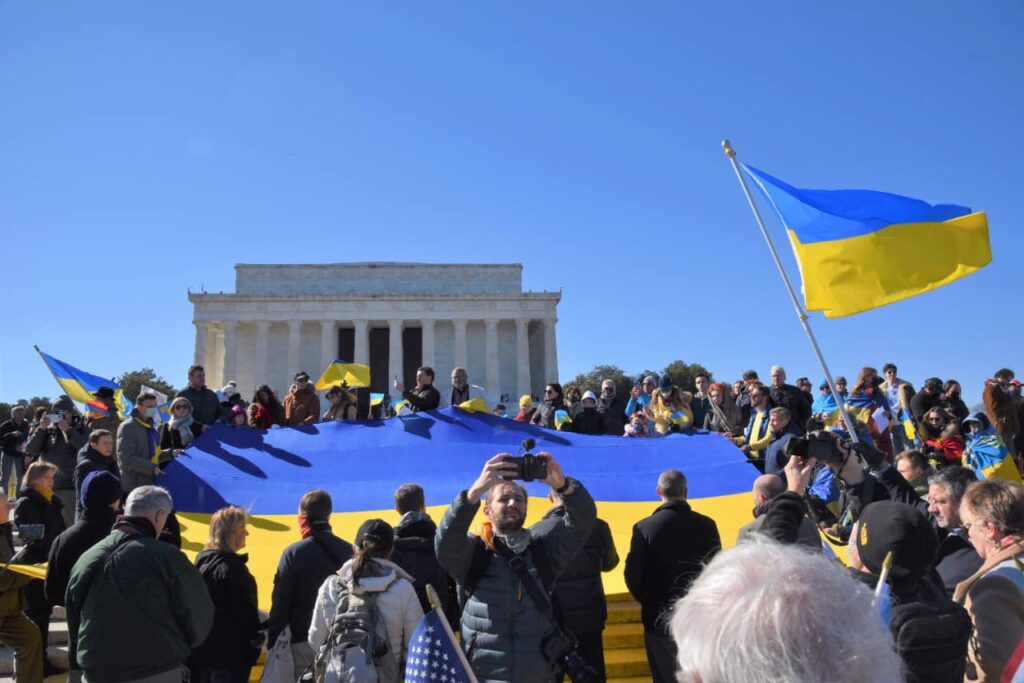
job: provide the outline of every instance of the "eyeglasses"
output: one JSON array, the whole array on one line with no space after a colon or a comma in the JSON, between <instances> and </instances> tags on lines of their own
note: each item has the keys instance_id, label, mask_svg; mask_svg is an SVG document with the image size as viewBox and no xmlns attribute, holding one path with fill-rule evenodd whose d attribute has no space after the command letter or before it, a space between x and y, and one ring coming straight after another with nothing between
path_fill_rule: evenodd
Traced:
<instances>
[{"instance_id":1,"label":"eyeglasses","mask_svg":"<svg viewBox=\"0 0 1024 683\"><path fill-rule=\"evenodd\" d=\"M555 394L556 392L552 389L545 389L545 394Z\"/></svg>"},{"instance_id":2,"label":"eyeglasses","mask_svg":"<svg viewBox=\"0 0 1024 683\"><path fill-rule=\"evenodd\" d=\"M304 379L300 378L295 380L297 384L306 384L310 381L308 379Z\"/></svg>"},{"instance_id":3,"label":"eyeglasses","mask_svg":"<svg viewBox=\"0 0 1024 683\"><path fill-rule=\"evenodd\" d=\"M189 406L179 405L173 408L174 412L181 411L185 411L189 410Z\"/></svg>"}]
</instances>

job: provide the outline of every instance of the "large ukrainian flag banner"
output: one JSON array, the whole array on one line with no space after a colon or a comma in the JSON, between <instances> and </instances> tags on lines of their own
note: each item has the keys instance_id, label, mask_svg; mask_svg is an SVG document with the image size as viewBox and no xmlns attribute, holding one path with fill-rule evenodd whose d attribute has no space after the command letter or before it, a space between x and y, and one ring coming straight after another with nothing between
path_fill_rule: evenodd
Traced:
<instances>
[{"instance_id":1,"label":"large ukrainian flag banner","mask_svg":"<svg viewBox=\"0 0 1024 683\"><path fill-rule=\"evenodd\" d=\"M807 310L822 310L827 318L840 317L868 310L934 289L979 270L991 261L986 214L955 205L931 205L923 201L887 193L863 190L801 190L746 164L740 165L762 190L786 226L800 268Z\"/></svg>"},{"instance_id":2,"label":"large ukrainian flag banner","mask_svg":"<svg viewBox=\"0 0 1024 683\"><path fill-rule=\"evenodd\" d=\"M269 608L274 573L283 548L299 539L297 505L304 492L317 487L328 490L334 502L333 531L351 542L359 525L368 518L380 517L395 525L400 517L393 509L393 492L403 483L414 482L423 485L431 516L437 522L456 494L477 479L484 462L498 452L518 453L524 438L536 440L534 452L548 451L561 463L568 474L582 481L598 502L598 515L610 524L623 563L604 579L608 594L625 592L622 570L630 542L632 525L659 507L655 490L658 473L669 468L681 469L688 479L690 501L695 509L716 519L724 545L733 545L739 527L752 519L751 485L758 473L731 442L714 433L678 434L652 440L579 435L548 430L483 413L450 408L406 417L364 422L332 422L300 427L237 431L221 425L208 430L184 454L171 463L157 483L170 489L182 525L186 551L197 552L206 540L210 514L229 503L248 508L252 516L248 541L249 565L258 582L261 608ZM526 484L530 494L528 524L536 523L550 507L545 484Z\"/></svg>"}]
</instances>

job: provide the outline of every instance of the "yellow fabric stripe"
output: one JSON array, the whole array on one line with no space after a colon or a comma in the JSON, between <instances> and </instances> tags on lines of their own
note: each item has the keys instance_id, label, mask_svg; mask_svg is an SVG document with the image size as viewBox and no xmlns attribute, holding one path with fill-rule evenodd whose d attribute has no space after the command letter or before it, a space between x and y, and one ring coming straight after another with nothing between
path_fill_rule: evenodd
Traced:
<instances>
[{"instance_id":1,"label":"yellow fabric stripe","mask_svg":"<svg viewBox=\"0 0 1024 683\"><path fill-rule=\"evenodd\" d=\"M809 310L821 310L829 318L849 315L874 308L931 290L975 272L991 261L987 219L982 211L944 222L894 224L870 234L841 240L800 244L793 232L789 234L802 274L806 305Z\"/></svg>"},{"instance_id":2,"label":"yellow fabric stripe","mask_svg":"<svg viewBox=\"0 0 1024 683\"><path fill-rule=\"evenodd\" d=\"M300 539L296 515L268 515L250 517L247 547L241 552L249 554L248 566L257 581L260 609L269 610L274 576L281 553L286 546ZM603 575L605 593L609 595L627 592L623 575L625 560L629 550L633 524L651 514L660 504L656 501L644 502L602 502L598 501L598 516L609 524L621 562L616 569ZM752 520L752 495L744 493L689 501L693 509L716 520L724 548L734 545L739 528ZM358 528L366 519L378 517L393 525L399 521L400 515L392 509L332 514L331 522L334 533L346 540L353 541ZM192 560L208 539L209 514L177 512L182 529L183 549ZM551 506L547 499L531 497L528 506L527 524L532 525L541 519ZM439 522L447 506L432 506L427 510L435 522ZM485 521L481 510L470 529L475 530Z\"/></svg>"}]
</instances>

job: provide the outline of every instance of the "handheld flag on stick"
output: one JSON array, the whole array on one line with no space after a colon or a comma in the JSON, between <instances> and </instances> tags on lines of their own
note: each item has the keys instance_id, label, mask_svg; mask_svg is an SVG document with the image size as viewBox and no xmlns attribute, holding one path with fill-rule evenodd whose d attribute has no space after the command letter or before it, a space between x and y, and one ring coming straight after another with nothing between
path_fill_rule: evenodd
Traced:
<instances>
[{"instance_id":1,"label":"handheld flag on stick","mask_svg":"<svg viewBox=\"0 0 1024 683\"><path fill-rule=\"evenodd\" d=\"M557 430L562 431L572 424L572 420L567 411L563 410L556 410L554 417L554 425Z\"/></svg>"},{"instance_id":2,"label":"handheld flag on stick","mask_svg":"<svg viewBox=\"0 0 1024 683\"><path fill-rule=\"evenodd\" d=\"M315 387L317 391L324 391L333 386L341 386L344 382L349 388L366 387L370 385L370 368L366 365L336 360L324 370L322 375L317 381Z\"/></svg>"},{"instance_id":3,"label":"handheld flag on stick","mask_svg":"<svg viewBox=\"0 0 1024 683\"><path fill-rule=\"evenodd\" d=\"M746 164L739 165L763 192L786 227L802 275L806 309L822 311L830 318L855 314L932 290L979 270L992 260L986 215L957 205L931 205L923 201L893 194L864 190L801 190Z\"/></svg>"},{"instance_id":4,"label":"handheld flag on stick","mask_svg":"<svg viewBox=\"0 0 1024 683\"><path fill-rule=\"evenodd\" d=\"M889 627L891 614L891 586L889 585L888 578L891 571L893 559L893 554L891 550L885 556L873 599L873 607L887 628Z\"/></svg>"},{"instance_id":5,"label":"handheld flag on stick","mask_svg":"<svg viewBox=\"0 0 1024 683\"><path fill-rule=\"evenodd\" d=\"M448 681L454 683L478 683L476 678L460 647L456 643L450 627L442 611L436 606L421 618L410 639L406 663L405 683L418 683L422 681Z\"/></svg>"},{"instance_id":6,"label":"handheld flag on stick","mask_svg":"<svg viewBox=\"0 0 1024 683\"><path fill-rule=\"evenodd\" d=\"M131 404L124 395L120 385L110 379L106 379L81 370L42 352L36 345L36 350L63 390L73 401L87 405L87 410L94 410L103 403L95 400L94 393L104 386L114 390L115 402L121 419L125 419L131 411Z\"/></svg>"}]
</instances>

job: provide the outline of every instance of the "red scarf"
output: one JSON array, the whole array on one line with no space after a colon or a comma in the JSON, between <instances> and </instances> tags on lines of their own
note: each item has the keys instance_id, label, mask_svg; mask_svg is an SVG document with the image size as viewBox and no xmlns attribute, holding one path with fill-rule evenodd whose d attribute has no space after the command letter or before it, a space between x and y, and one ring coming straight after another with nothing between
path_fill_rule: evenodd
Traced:
<instances>
[{"instance_id":1,"label":"red scarf","mask_svg":"<svg viewBox=\"0 0 1024 683\"><path fill-rule=\"evenodd\" d=\"M314 532L314 530L310 524L307 515L301 513L297 515L302 540L311 536Z\"/></svg>"}]
</instances>

